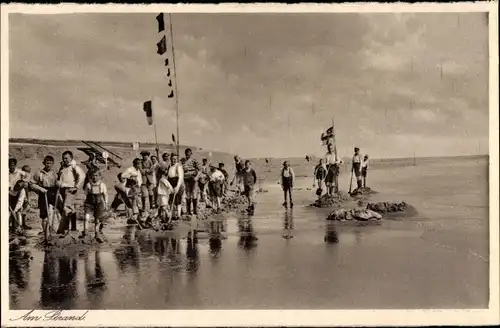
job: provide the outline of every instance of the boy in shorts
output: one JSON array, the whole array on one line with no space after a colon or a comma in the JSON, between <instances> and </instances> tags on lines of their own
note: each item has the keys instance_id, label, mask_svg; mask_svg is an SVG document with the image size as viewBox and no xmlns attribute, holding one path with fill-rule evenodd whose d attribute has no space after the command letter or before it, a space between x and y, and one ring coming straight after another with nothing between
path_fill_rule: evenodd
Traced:
<instances>
[{"instance_id":1,"label":"boy in shorts","mask_svg":"<svg viewBox=\"0 0 500 328\"><path fill-rule=\"evenodd\" d=\"M251 166L250 160L246 160L244 169L241 173L242 183L243 181L244 194L247 199L249 205L246 212L253 213L255 208L254 197L254 187L257 181L257 177L255 172Z\"/></svg>"},{"instance_id":2,"label":"boy in shorts","mask_svg":"<svg viewBox=\"0 0 500 328\"><path fill-rule=\"evenodd\" d=\"M106 211L108 200L107 188L103 181L102 182L100 171L90 171L89 182L85 185L85 189L86 198L84 204L85 214L83 231L81 237L85 237L86 233L86 225L87 221L90 221L90 216L93 216L95 221L95 239L100 243L104 242L101 237L103 225L103 221Z\"/></svg>"}]
</instances>

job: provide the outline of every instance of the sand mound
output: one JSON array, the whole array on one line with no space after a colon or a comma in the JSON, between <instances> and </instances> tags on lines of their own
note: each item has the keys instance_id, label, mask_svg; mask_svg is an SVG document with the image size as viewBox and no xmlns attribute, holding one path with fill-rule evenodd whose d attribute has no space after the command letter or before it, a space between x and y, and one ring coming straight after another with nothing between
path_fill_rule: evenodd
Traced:
<instances>
[{"instance_id":1,"label":"sand mound","mask_svg":"<svg viewBox=\"0 0 500 328\"><path fill-rule=\"evenodd\" d=\"M364 188L357 189L351 192L350 195L353 196L366 196L378 193L379 192L375 191L368 187L364 187Z\"/></svg>"},{"instance_id":2,"label":"sand mound","mask_svg":"<svg viewBox=\"0 0 500 328\"><path fill-rule=\"evenodd\" d=\"M379 213L388 213L403 212L408 210L412 208L410 205L403 201L404 202L397 203L399 202L390 202L368 203L366 207L366 208L375 211Z\"/></svg>"},{"instance_id":3,"label":"sand mound","mask_svg":"<svg viewBox=\"0 0 500 328\"><path fill-rule=\"evenodd\" d=\"M320 208L337 207L339 206L346 201L349 200L349 195L345 193L341 192L331 195L324 195L319 198L312 204L310 206L318 207Z\"/></svg>"},{"instance_id":4,"label":"sand mound","mask_svg":"<svg viewBox=\"0 0 500 328\"><path fill-rule=\"evenodd\" d=\"M235 210L240 208L243 206L247 205L247 201L245 197L242 195L236 195L225 197L222 199L222 203L225 210Z\"/></svg>"},{"instance_id":5,"label":"sand mound","mask_svg":"<svg viewBox=\"0 0 500 328\"><path fill-rule=\"evenodd\" d=\"M102 243L95 239L95 237L89 233L84 238L71 233L65 236L59 235L53 235L48 237L46 242L43 236L39 237L37 243L36 241L35 247L39 249L64 249L74 247L81 248L85 248L89 246L97 246L108 241L102 234Z\"/></svg>"},{"instance_id":6,"label":"sand mound","mask_svg":"<svg viewBox=\"0 0 500 328\"><path fill-rule=\"evenodd\" d=\"M367 209L353 209L349 210L343 209L338 209L329 214L326 220L347 221L355 220L360 221L376 221L382 219L382 215L374 211Z\"/></svg>"}]
</instances>

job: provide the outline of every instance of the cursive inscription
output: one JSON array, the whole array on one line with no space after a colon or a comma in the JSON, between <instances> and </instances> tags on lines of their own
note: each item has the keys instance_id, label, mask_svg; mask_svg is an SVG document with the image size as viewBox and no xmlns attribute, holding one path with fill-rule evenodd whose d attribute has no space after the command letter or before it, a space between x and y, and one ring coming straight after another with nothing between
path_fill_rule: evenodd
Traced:
<instances>
[{"instance_id":1,"label":"cursive inscription","mask_svg":"<svg viewBox=\"0 0 500 328\"><path fill-rule=\"evenodd\" d=\"M11 318L10 321L20 321L18 320L25 321L81 321L85 320L87 315L89 311L88 310L83 313L79 314L65 314L63 310L39 311L34 310L30 310L30 311L17 318ZM75 312L74 310L70 312Z\"/></svg>"}]
</instances>

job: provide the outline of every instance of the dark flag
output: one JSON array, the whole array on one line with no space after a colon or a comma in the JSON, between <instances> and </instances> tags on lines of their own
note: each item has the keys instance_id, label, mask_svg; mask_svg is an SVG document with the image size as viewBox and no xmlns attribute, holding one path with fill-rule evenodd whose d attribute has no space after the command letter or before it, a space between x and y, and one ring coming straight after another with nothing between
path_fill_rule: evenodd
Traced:
<instances>
[{"instance_id":1,"label":"dark flag","mask_svg":"<svg viewBox=\"0 0 500 328\"><path fill-rule=\"evenodd\" d=\"M168 68L167 73L167 77L170 77L171 74L170 69L171 68Z\"/></svg>"},{"instance_id":2,"label":"dark flag","mask_svg":"<svg viewBox=\"0 0 500 328\"><path fill-rule=\"evenodd\" d=\"M168 98L173 98L174 97L174 93L172 89L171 92L168 96Z\"/></svg>"},{"instance_id":3,"label":"dark flag","mask_svg":"<svg viewBox=\"0 0 500 328\"><path fill-rule=\"evenodd\" d=\"M164 16L163 13L160 13L156 18L156 19L158 22L158 33L159 33L165 30Z\"/></svg>"},{"instance_id":4,"label":"dark flag","mask_svg":"<svg viewBox=\"0 0 500 328\"><path fill-rule=\"evenodd\" d=\"M175 137L175 136L176 135L172 134L172 140L175 145L176 140Z\"/></svg>"},{"instance_id":5,"label":"dark flag","mask_svg":"<svg viewBox=\"0 0 500 328\"><path fill-rule=\"evenodd\" d=\"M143 109L146 114L148 124L151 125L153 124L152 109L152 101L146 101L143 106Z\"/></svg>"},{"instance_id":6,"label":"dark flag","mask_svg":"<svg viewBox=\"0 0 500 328\"><path fill-rule=\"evenodd\" d=\"M172 80L170 79L168 83L168 87L169 85L171 88L172 84Z\"/></svg>"},{"instance_id":7,"label":"dark flag","mask_svg":"<svg viewBox=\"0 0 500 328\"><path fill-rule=\"evenodd\" d=\"M269 161L266 157L265 161L267 165L269 162Z\"/></svg>"},{"instance_id":8,"label":"dark flag","mask_svg":"<svg viewBox=\"0 0 500 328\"><path fill-rule=\"evenodd\" d=\"M321 142L322 140L323 144L327 144L334 138L333 127L333 126L326 130L326 132L322 133L321 138Z\"/></svg>"},{"instance_id":9,"label":"dark flag","mask_svg":"<svg viewBox=\"0 0 500 328\"><path fill-rule=\"evenodd\" d=\"M159 55L163 55L167 50L166 38L164 35L163 38L157 44L157 54Z\"/></svg>"},{"instance_id":10,"label":"dark flag","mask_svg":"<svg viewBox=\"0 0 500 328\"><path fill-rule=\"evenodd\" d=\"M310 160L310 159L308 155L306 155L305 158L308 163Z\"/></svg>"},{"instance_id":11,"label":"dark flag","mask_svg":"<svg viewBox=\"0 0 500 328\"><path fill-rule=\"evenodd\" d=\"M165 60L165 66L168 66L169 64L169 60L167 57Z\"/></svg>"}]
</instances>

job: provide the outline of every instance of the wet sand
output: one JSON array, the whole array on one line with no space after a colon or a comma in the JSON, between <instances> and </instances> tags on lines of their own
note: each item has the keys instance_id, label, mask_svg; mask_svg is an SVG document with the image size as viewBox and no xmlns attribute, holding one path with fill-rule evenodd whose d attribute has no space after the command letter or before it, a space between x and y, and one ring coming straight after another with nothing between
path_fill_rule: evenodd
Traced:
<instances>
[{"instance_id":1,"label":"wet sand","mask_svg":"<svg viewBox=\"0 0 500 328\"><path fill-rule=\"evenodd\" d=\"M211 232L198 232L193 239L187 227L182 234L172 236L140 232L122 227L107 232L113 243L98 250L78 252L61 257L28 248L30 258L11 257L9 274L11 309L51 308L72 309L351 309L483 308L488 306L488 211L487 162L483 160L461 160L413 167L371 170L370 186L379 193L370 197L374 201L406 201L419 211L418 217L393 219L367 223L351 222L331 222L324 220L330 210L307 207L314 199L310 179L300 179L297 186L302 189L294 193L295 209L286 211L281 205L282 195L278 185L269 180L261 186L269 191L258 195L256 213L251 217L240 212L213 217L209 225ZM341 175L341 189L347 189L348 176ZM124 235L136 240L128 245L120 241Z\"/></svg>"}]
</instances>

